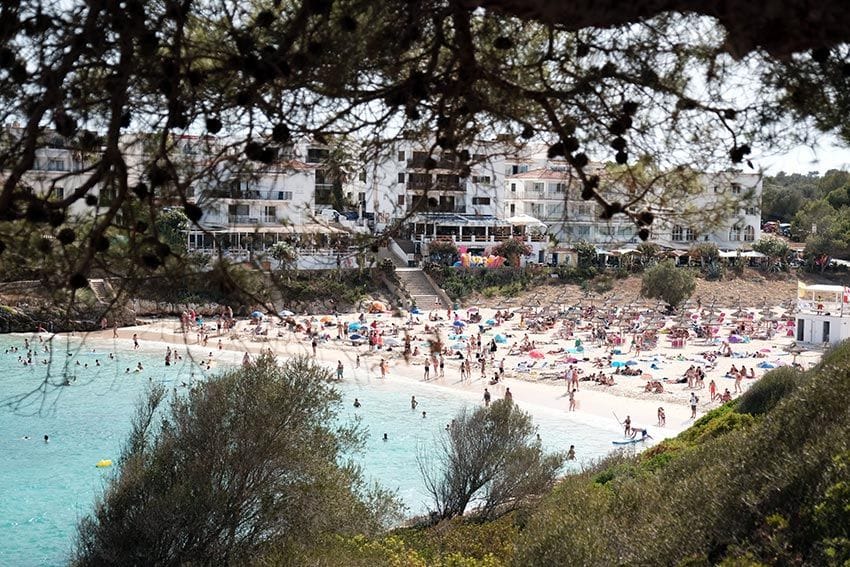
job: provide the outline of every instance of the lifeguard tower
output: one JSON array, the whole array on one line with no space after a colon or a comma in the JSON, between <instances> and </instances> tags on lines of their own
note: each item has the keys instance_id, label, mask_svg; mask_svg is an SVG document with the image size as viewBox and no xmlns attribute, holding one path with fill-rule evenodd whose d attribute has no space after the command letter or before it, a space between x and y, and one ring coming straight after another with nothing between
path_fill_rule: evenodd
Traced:
<instances>
[{"instance_id":1,"label":"lifeguard tower","mask_svg":"<svg viewBox=\"0 0 850 567\"><path fill-rule=\"evenodd\" d=\"M798 281L798 293L796 323L796 338L797 342L820 344L826 343L834 344L850 338L850 287L835 285L807 285Z\"/></svg>"}]
</instances>

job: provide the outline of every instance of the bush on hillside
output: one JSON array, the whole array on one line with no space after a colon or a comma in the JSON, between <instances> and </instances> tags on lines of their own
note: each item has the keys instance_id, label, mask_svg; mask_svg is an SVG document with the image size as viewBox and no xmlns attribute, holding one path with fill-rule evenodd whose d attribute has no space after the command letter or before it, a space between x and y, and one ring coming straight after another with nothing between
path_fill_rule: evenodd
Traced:
<instances>
[{"instance_id":1,"label":"bush on hillside","mask_svg":"<svg viewBox=\"0 0 850 567\"><path fill-rule=\"evenodd\" d=\"M789 397L802 381L802 373L791 367L787 366L772 370L756 381L750 387L738 400L736 411L740 413L749 414L755 416L766 414L776 406L780 400Z\"/></svg>"},{"instance_id":2,"label":"bush on hillside","mask_svg":"<svg viewBox=\"0 0 850 567\"><path fill-rule=\"evenodd\" d=\"M432 499L435 519L448 519L463 515L473 502L477 505L476 516L491 518L519 507L531 496L541 494L552 485L565 460L565 455L561 453L545 454L535 436L537 431L529 414L520 410L511 400L499 400L488 406L469 412L464 408L453 421L451 428L442 433L432 450L421 451L417 458L426 490Z\"/></svg>"},{"instance_id":3,"label":"bush on hillside","mask_svg":"<svg viewBox=\"0 0 850 567\"><path fill-rule=\"evenodd\" d=\"M179 565L250 564L272 547L296 549L313 546L317 539L333 534L377 533L398 511L395 499L383 491L367 489L357 467L343 465L349 451L358 448L363 438L356 428L335 425L340 397L330 384L331 373L305 358L292 359L279 366L273 356L263 355L253 363L196 385L185 397L176 397L167 409L160 412L165 390L157 389L139 411L116 474L92 514L80 522L75 565Z\"/></svg>"},{"instance_id":4,"label":"bush on hillside","mask_svg":"<svg viewBox=\"0 0 850 567\"><path fill-rule=\"evenodd\" d=\"M678 268L672 260L667 260L649 268L644 272L642 280L641 295L647 298L657 298L667 303L670 309L674 309L692 295L696 285L694 275L690 270Z\"/></svg>"}]
</instances>

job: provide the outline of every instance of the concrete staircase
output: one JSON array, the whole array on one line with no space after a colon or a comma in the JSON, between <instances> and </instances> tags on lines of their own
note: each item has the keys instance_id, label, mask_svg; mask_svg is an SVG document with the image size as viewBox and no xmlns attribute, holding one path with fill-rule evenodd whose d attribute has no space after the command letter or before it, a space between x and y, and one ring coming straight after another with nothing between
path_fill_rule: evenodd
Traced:
<instances>
[{"instance_id":1,"label":"concrete staircase","mask_svg":"<svg viewBox=\"0 0 850 567\"><path fill-rule=\"evenodd\" d=\"M104 304L110 304L114 302L116 295L114 290L109 282L103 279L91 279L89 282L89 286L98 302Z\"/></svg>"},{"instance_id":2,"label":"concrete staircase","mask_svg":"<svg viewBox=\"0 0 850 567\"><path fill-rule=\"evenodd\" d=\"M436 299L439 299L441 308L446 308L450 306L446 304L447 297L444 292L435 287L420 268L402 268L400 267L396 269L396 274L400 282L402 287L407 293L418 308L422 310L429 310L434 308Z\"/></svg>"}]
</instances>

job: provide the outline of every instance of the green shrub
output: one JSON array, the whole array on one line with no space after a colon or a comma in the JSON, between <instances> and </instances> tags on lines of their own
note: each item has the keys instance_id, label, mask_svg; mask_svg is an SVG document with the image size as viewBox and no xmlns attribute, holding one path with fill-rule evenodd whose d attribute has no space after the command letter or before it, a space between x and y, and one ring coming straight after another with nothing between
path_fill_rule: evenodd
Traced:
<instances>
[{"instance_id":1,"label":"green shrub","mask_svg":"<svg viewBox=\"0 0 850 567\"><path fill-rule=\"evenodd\" d=\"M739 398L736 410L737 412L756 416L765 414L775 407L782 399L787 397L795 390L802 380L802 374L794 368L788 366L772 370L757 381Z\"/></svg>"}]
</instances>

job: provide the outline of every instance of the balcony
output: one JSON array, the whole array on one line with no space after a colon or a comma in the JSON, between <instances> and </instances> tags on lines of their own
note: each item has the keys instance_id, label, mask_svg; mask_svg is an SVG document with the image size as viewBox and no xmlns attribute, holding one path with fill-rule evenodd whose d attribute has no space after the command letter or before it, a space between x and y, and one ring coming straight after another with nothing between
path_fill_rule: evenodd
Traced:
<instances>
[{"instance_id":1,"label":"balcony","mask_svg":"<svg viewBox=\"0 0 850 567\"><path fill-rule=\"evenodd\" d=\"M283 191L278 189L269 191L265 191L246 189L248 190L223 189L207 189L202 192L202 196L208 198L217 198L247 200L278 200L278 194Z\"/></svg>"},{"instance_id":2,"label":"balcony","mask_svg":"<svg viewBox=\"0 0 850 567\"><path fill-rule=\"evenodd\" d=\"M435 169L454 170L459 169L460 164L456 159L437 158L436 161L436 165ZM424 169L426 166L427 157L417 156L407 160L407 167L414 169Z\"/></svg>"},{"instance_id":3,"label":"balcony","mask_svg":"<svg viewBox=\"0 0 850 567\"><path fill-rule=\"evenodd\" d=\"M259 224L260 222L259 217L252 217L248 215L228 215L228 224Z\"/></svg>"}]
</instances>

